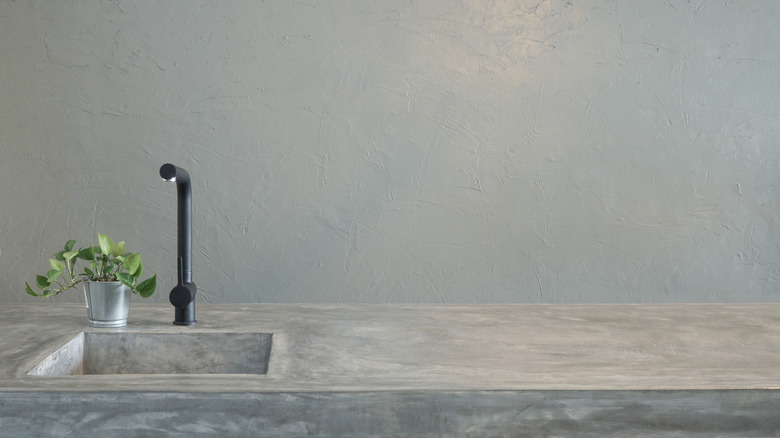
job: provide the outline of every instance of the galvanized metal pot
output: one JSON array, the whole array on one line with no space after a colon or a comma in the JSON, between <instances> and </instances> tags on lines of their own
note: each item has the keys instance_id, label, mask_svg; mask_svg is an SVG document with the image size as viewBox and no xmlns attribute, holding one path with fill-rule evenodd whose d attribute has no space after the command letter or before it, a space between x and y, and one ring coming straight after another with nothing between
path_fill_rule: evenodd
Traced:
<instances>
[{"instance_id":1,"label":"galvanized metal pot","mask_svg":"<svg viewBox=\"0 0 780 438\"><path fill-rule=\"evenodd\" d=\"M104 282L88 281L84 283L84 289L88 311L89 325L93 327L109 328L126 326L129 312L131 289L118 281L112 282Z\"/></svg>"}]
</instances>

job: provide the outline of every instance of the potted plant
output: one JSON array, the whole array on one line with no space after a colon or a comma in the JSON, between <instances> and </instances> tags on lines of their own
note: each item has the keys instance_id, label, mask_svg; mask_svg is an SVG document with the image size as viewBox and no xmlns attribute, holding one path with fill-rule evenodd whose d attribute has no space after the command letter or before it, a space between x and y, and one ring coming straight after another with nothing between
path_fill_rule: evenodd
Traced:
<instances>
[{"instance_id":1,"label":"potted plant","mask_svg":"<svg viewBox=\"0 0 780 438\"><path fill-rule=\"evenodd\" d=\"M25 283L26 292L33 296L44 298L57 295L82 283L84 288L90 325L96 327L121 327L126 325L129 308L130 292L135 293L145 298L151 296L156 288L156 275L139 282L143 269L140 253L131 253L126 251L125 242L115 243L109 236L98 233L99 246L90 246L73 250L76 240L69 240L65 245L64 249L54 254L50 262L51 269L44 275L36 275L35 284L41 290L37 292L29 284ZM76 266L80 259L88 263L80 273Z\"/></svg>"}]
</instances>

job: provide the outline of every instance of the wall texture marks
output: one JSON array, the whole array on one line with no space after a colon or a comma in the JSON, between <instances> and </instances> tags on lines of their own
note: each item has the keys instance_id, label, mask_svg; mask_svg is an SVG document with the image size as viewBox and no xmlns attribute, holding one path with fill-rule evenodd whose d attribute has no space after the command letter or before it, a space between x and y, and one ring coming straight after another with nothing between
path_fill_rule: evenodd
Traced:
<instances>
[{"instance_id":1,"label":"wall texture marks","mask_svg":"<svg viewBox=\"0 0 780 438\"><path fill-rule=\"evenodd\" d=\"M22 285L47 268L45 257L72 237L85 244L100 231L129 242L130 250L142 251L147 269L161 274L158 300L164 300L175 278L175 187L160 181L157 172L163 162L173 162L191 171L194 185L194 277L204 302L539 302L775 301L780 280L780 241L776 233L780 151L774 144L780 118L780 15L773 0L648 2L639 0L455 1L191 1L89 0L48 2L0 0L0 302L30 301ZM54 301L83 300L78 292Z\"/></svg>"}]
</instances>

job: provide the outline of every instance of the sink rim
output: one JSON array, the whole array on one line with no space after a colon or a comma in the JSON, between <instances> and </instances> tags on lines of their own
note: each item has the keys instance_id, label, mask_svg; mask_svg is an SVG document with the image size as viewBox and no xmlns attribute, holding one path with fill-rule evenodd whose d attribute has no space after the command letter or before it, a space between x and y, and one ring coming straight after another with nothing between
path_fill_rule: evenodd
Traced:
<instances>
[{"instance_id":1,"label":"sink rim","mask_svg":"<svg viewBox=\"0 0 780 438\"><path fill-rule=\"evenodd\" d=\"M62 343L42 359L35 362L25 375L34 378L67 378L139 376L207 376L212 377L227 376L250 376L265 377L270 370L274 349L274 333L269 331L241 331L217 330L190 332L172 331L119 331L105 332L89 330L82 330ZM167 369L153 372L108 372L85 369L85 363L113 348L113 359L118 354L128 355L149 353L131 350L146 348L131 345L128 352L121 346L100 346L98 340L105 340L129 343L142 341L149 342L158 349L172 338L178 338L188 340L201 350L205 349L213 356L221 358L227 357L229 362L219 361L217 367L234 365L234 361L240 354L246 362L244 355L248 351L250 356L261 356L245 365L237 365L243 372L228 372L214 371L205 366L209 371L203 372L204 366L199 364L196 358L187 355L192 353L185 345L181 347L184 353L169 355L170 350L166 348L164 352L166 362L180 365L184 371ZM238 343L224 342L226 337L238 337ZM128 357L122 356L117 362L123 366ZM91 363L89 367L106 368Z\"/></svg>"}]
</instances>

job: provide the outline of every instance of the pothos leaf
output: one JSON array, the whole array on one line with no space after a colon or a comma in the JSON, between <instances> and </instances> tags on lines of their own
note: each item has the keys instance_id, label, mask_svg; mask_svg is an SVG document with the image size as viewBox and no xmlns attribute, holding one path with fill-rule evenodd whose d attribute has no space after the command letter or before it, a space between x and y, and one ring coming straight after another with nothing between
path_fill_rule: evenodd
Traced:
<instances>
[{"instance_id":1,"label":"pothos leaf","mask_svg":"<svg viewBox=\"0 0 780 438\"><path fill-rule=\"evenodd\" d=\"M123 265L125 269L127 269L130 274L135 277L139 277L138 273L141 263L140 253L135 254L131 254L124 260Z\"/></svg>"},{"instance_id":2,"label":"pothos leaf","mask_svg":"<svg viewBox=\"0 0 780 438\"><path fill-rule=\"evenodd\" d=\"M104 234L98 233L99 246L101 251L103 255L109 255L113 254L115 248L115 244L112 239L108 236Z\"/></svg>"},{"instance_id":3,"label":"pothos leaf","mask_svg":"<svg viewBox=\"0 0 780 438\"><path fill-rule=\"evenodd\" d=\"M60 271L56 269L50 269L47 273L47 279L49 283L53 282L63 271Z\"/></svg>"},{"instance_id":4,"label":"pothos leaf","mask_svg":"<svg viewBox=\"0 0 780 438\"><path fill-rule=\"evenodd\" d=\"M130 289L135 288L136 284L135 278L129 274L125 273L119 273L118 272L117 277L121 283L122 282L125 286L132 288Z\"/></svg>"},{"instance_id":5,"label":"pothos leaf","mask_svg":"<svg viewBox=\"0 0 780 438\"><path fill-rule=\"evenodd\" d=\"M61 261L53 259L50 259L50 264L53 270L54 269L60 271L64 271L65 269L65 265Z\"/></svg>"},{"instance_id":6,"label":"pothos leaf","mask_svg":"<svg viewBox=\"0 0 780 438\"><path fill-rule=\"evenodd\" d=\"M37 275L36 278L36 284L39 288L43 289L50 286L50 282L48 278L45 276L41 275Z\"/></svg>"},{"instance_id":7,"label":"pothos leaf","mask_svg":"<svg viewBox=\"0 0 780 438\"><path fill-rule=\"evenodd\" d=\"M139 283L136 289L141 297L147 298L153 294L156 288L157 275L155 274L154 276Z\"/></svg>"},{"instance_id":8,"label":"pothos leaf","mask_svg":"<svg viewBox=\"0 0 780 438\"><path fill-rule=\"evenodd\" d=\"M25 289L27 294L37 297L39 296L29 285L28 283L25 283Z\"/></svg>"},{"instance_id":9,"label":"pothos leaf","mask_svg":"<svg viewBox=\"0 0 780 438\"><path fill-rule=\"evenodd\" d=\"M94 252L94 248L95 247L92 246L79 250L78 254L78 258L89 261L94 260L95 257Z\"/></svg>"},{"instance_id":10,"label":"pothos leaf","mask_svg":"<svg viewBox=\"0 0 780 438\"><path fill-rule=\"evenodd\" d=\"M125 254L125 243L126 242L122 241L115 245L112 255L116 257L121 256Z\"/></svg>"}]
</instances>

